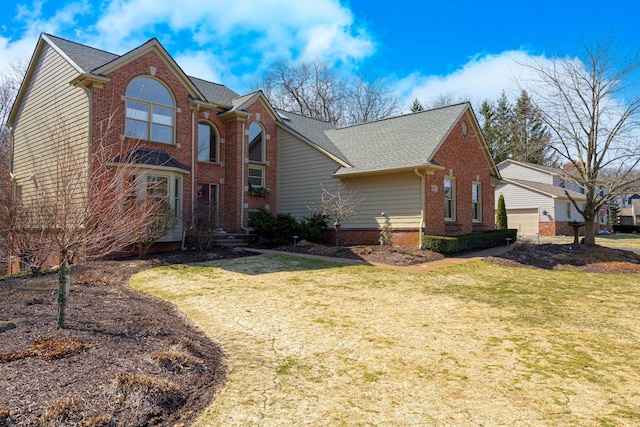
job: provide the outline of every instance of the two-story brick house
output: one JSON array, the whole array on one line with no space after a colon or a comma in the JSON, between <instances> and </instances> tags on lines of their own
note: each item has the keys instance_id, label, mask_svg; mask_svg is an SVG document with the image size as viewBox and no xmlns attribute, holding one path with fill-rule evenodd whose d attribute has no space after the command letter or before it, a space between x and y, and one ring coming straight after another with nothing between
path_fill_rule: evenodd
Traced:
<instances>
[{"instance_id":1,"label":"two-story brick house","mask_svg":"<svg viewBox=\"0 0 640 427\"><path fill-rule=\"evenodd\" d=\"M275 110L261 91L242 96L224 86L186 75L156 38L120 56L43 33L37 46L8 122L12 132L11 163L15 193L27 198L33 184L29 179L39 162L47 161L47 130L62 117L72 124L79 145L86 151L89 168L92 148L104 135L105 122L117 130L110 138L112 146L135 145L136 168L141 178L140 196L164 197L181 219L173 233L162 240L180 246L191 215L204 205L216 207L220 229L228 233L247 233L249 216L259 208L307 217L321 196L321 185L331 190L344 183L362 199L355 219L342 227L347 243L376 243L385 211L394 226L394 243L419 245L421 234L455 235L494 228L494 188L501 177L490 156L470 105L465 103L344 128L299 115Z\"/></svg>"}]
</instances>

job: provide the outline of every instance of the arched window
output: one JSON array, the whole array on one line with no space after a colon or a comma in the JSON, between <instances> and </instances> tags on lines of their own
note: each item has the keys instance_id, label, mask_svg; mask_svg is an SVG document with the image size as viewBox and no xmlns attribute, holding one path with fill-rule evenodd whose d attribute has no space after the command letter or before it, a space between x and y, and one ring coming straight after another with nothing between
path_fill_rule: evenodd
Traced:
<instances>
[{"instance_id":1,"label":"arched window","mask_svg":"<svg viewBox=\"0 0 640 427\"><path fill-rule=\"evenodd\" d=\"M161 83L153 78L141 77L132 81L127 88L126 93L126 129L125 133L127 137L164 143L173 144L175 103L168 89Z\"/></svg>"},{"instance_id":2,"label":"arched window","mask_svg":"<svg viewBox=\"0 0 640 427\"><path fill-rule=\"evenodd\" d=\"M264 134L263 129L260 124L256 122L252 122L249 127L249 161L256 162L265 163L265 151Z\"/></svg>"},{"instance_id":3,"label":"arched window","mask_svg":"<svg viewBox=\"0 0 640 427\"><path fill-rule=\"evenodd\" d=\"M205 162L219 162L219 135L217 129L209 123L203 122L199 122L198 127L198 161Z\"/></svg>"}]
</instances>

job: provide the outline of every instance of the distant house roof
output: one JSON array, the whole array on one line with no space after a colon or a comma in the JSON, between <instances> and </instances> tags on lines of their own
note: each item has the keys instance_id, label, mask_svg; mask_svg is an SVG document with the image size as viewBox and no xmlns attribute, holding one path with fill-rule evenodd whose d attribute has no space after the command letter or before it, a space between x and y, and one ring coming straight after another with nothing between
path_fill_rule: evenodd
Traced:
<instances>
[{"instance_id":1,"label":"distant house roof","mask_svg":"<svg viewBox=\"0 0 640 427\"><path fill-rule=\"evenodd\" d=\"M503 181L541 193L545 194L554 198L567 198L567 193L575 200L583 201L587 199L584 194L571 190L567 190L561 187L555 186L551 184L508 178L503 178Z\"/></svg>"},{"instance_id":2,"label":"distant house roof","mask_svg":"<svg viewBox=\"0 0 640 427\"><path fill-rule=\"evenodd\" d=\"M127 153L123 159L119 154L113 158L113 163L129 163L142 164L150 166L159 166L190 171L190 168L176 160L164 150L139 147Z\"/></svg>"}]
</instances>

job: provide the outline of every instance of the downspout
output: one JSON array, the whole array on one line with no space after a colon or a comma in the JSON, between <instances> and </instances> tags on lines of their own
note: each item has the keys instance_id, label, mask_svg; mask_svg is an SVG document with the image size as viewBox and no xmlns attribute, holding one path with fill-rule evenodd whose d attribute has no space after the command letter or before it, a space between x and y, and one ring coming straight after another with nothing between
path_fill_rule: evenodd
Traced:
<instances>
[{"instance_id":1,"label":"downspout","mask_svg":"<svg viewBox=\"0 0 640 427\"><path fill-rule=\"evenodd\" d=\"M421 181L421 206L420 204L421 217L419 231L419 249L423 249L422 245L424 232L425 220L425 213L426 195L425 193L426 189L425 176L419 172L416 167L413 172L420 177Z\"/></svg>"},{"instance_id":2,"label":"downspout","mask_svg":"<svg viewBox=\"0 0 640 427\"><path fill-rule=\"evenodd\" d=\"M245 137L245 129L246 117L242 122L242 128L241 141L242 147L241 154L242 152L241 163L241 206L240 227L245 233L249 234L251 230L247 227L244 226L244 214L245 192Z\"/></svg>"},{"instance_id":3,"label":"downspout","mask_svg":"<svg viewBox=\"0 0 640 427\"><path fill-rule=\"evenodd\" d=\"M194 222L195 214L195 155L195 109L198 107L195 104L193 109L192 107L192 118L191 141L191 163L192 167L191 176L191 221L190 225L193 226Z\"/></svg>"},{"instance_id":4,"label":"downspout","mask_svg":"<svg viewBox=\"0 0 640 427\"><path fill-rule=\"evenodd\" d=\"M191 134L191 210L190 227L193 227L195 222L195 173L196 175L195 166L195 116L196 108L198 108L196 103L191 110L192 114L191 119L192 119ZM186 251L187 249L186 245L187 229L183 227L182 245L181 250Z\"/></svg>"}]
</instances>

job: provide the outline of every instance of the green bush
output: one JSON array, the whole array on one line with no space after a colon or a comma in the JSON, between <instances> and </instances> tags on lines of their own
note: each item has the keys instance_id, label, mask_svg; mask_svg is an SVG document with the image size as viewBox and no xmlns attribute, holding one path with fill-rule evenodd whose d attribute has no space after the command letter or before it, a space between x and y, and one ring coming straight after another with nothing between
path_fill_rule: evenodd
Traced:
<instances>
[{"instance_id":1,"label":"green bush","mask_svg":"<svg viewBox=\"0 0 640 427\"><path fill-rule=\"evenodd\" d=\"M456 236L433 236L429 235L423 236L422 245L423 249L427 249L442 253L449 254L471 250L482 249L505 245L507 237L511 239L511 242L515 242L517 234L517 229L509 229L505 230L494 230L478 233L474 233Z\"/></svg>"},{"instance_id":2,"label":"green bush","mask_svg":"<svg viewBox=\"0 0 640 427\"><path fill-rule=\"evenodd\" d=\"M640 233L640 226L636 225L627 225L617 224L612 227L614 231L614 232L625 233Z\"/></svg>"},{"instance_id":3,"label":"green bush","mask_svg":"<svg viewBox=\"0 0 640 427\"><path fill-rule=\"evenodd\" d=\"M498 205L496 213L496 225L498 230L508 230L508 220L505 203L504 197L502 193L501 193L498 200Z\"/></svg>"},{"instance_id":4,"label":"green bush","mask_svg":"<svg viewBox=\"0 0 640 427\"><path fill-rule=\"evenodd\" d=\"M293 242L293 236L299 236L299 238L314 242L325 242L327 233L326 224L326 218L320 214L316 214L299 221L289 213L283 213L275 215L263 209L252 215L248 225L253 228L254 233L268 242L274 244L287 244Z\"/></svg>"},{"instance_id":5,"label":"green bush","mask_svg":"<svg viewBox=\"0 0 640 427\"><path fill-rule=\"evenodd\" d=\"M322 243L326 242L327 234L327 217L320 213L316 213L308 217L303 218L300 222L300 238L315 243Z\"/></svg>"}]
</instances>

